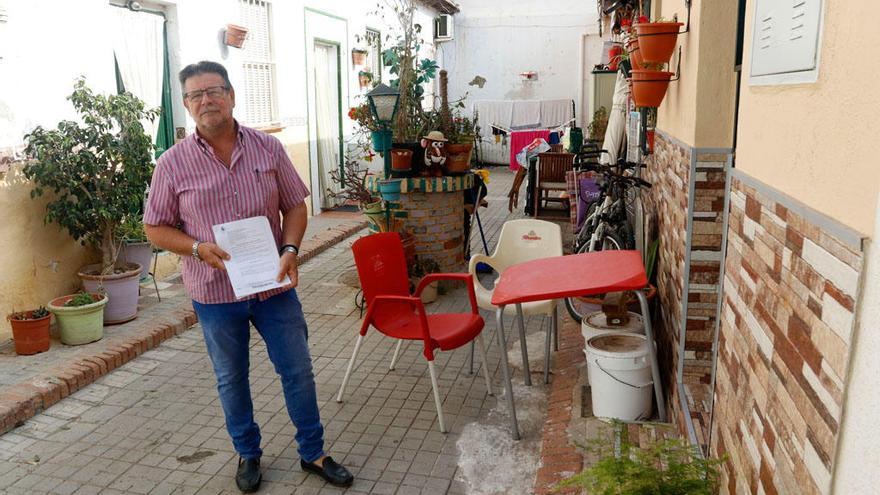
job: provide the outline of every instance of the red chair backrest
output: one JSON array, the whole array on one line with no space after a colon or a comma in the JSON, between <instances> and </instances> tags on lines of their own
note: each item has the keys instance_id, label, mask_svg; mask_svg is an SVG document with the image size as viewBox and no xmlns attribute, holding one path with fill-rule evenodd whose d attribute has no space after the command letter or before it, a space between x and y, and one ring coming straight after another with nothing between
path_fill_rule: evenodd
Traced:
<instances>
[{"instance_id":1,"label":"red chair backrest","mask_svg":"<svg viewBox=\"0 0 880 495\"><path fill-rule=\"evenodd\" d=\"M404 252L399 234L395 232L373 234L357 240L352 246L356 266L366 302L368 306L377 295L388 295L409 296L409 282Z\"/></svg>"}]
</instances>

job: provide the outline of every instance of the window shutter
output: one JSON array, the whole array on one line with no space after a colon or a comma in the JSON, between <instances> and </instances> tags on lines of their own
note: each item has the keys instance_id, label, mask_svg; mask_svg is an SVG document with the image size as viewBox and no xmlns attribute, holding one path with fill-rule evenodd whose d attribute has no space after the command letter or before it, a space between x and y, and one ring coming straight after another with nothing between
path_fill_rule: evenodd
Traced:
<instances>
[{"instance_id":1,"label":"window shutter","mask_svg":"<svg viewBox=\"0 0 880 495\"><path fill-rule=\"evenodd\" d=\"M244 119L245 123L252 125L267 124L276 121L274 90L274 62L271 44L270 4L264 0L239 0L240 12L243 25L249 29L248 36L243 48L243 62L242 66L245 86L244 103L245 114Z\"/></svg>"}]
</instances>

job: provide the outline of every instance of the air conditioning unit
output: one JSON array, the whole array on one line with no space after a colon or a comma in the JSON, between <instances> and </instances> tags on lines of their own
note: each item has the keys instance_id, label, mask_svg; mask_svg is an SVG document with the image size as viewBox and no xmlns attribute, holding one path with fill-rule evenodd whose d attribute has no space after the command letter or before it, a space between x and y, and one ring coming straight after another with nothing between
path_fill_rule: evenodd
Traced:
<instances>
[{"instance_id":1,"label":"air conditioning unit","mask_svg":"<svg viewBox=\"0 0 880 495\"><path fill-rule=\"evenodd\" d=\"M452 15L446 14L440 14L434 21L434 41L447 41L453 39L453 19Z\"/></svg>"}]
</instances>

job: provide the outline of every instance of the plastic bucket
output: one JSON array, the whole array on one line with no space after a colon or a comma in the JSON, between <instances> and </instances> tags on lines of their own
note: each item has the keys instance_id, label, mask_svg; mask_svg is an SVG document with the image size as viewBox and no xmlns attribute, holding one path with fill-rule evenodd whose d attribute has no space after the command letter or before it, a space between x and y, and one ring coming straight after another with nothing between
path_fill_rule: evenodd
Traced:
<instances>
[{"instance_id":1,"label":"plastic bucket","mask_svg":"<svg viewBox=\"0 0 880 495\"><path fill-rule=\"evenodd\" d=\"M587 315L582 319L581 328L581 332L585 343L594 337L605 334L612 333L628 333L644 335L644 323L641 315L633 312L628 312L630 318L628 324L621 326L612 326L607 323L606 315L602 311L598 311ZM584 352L588 362L590 358L587 347L585 345ZM591 379L589 367L587 368L587 378L589 384Z\"/></svg>"},{"instance_id":2,"label":"plastic bucket","mask_svg":"<svg viewBox=\"0 0 880 495\"><path fill-rule=\"evenodd\" d=\"M615 418L625 421L643 420L651 417L653 387L648 342L646 336L619 332L600 335L591 338L587 343L587 357L589 372L591 379L591 392L593 413L597 417Z\"/></svg>"}]
</instances>

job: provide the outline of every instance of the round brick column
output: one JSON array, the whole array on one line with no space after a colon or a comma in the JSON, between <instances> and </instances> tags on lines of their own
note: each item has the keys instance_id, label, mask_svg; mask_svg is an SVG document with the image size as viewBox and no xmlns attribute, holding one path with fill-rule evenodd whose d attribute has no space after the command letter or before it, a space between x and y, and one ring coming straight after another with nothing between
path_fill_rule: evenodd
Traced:
<instances>
[{"instance_id":1,"label":"round brick column","mask_svg":"<svg viewBox=\"0 0 880 495\"><path fill-rule=\"evenodd\" d=\"M448 176L432 178L414 178L402 179L400 200L394 208L405 212L405 229L415 236L417 256L435 260L443 272L462 272L466 269L463 250L464 190L473 187L473 177L471 173L463 176ZM367 176L366 187L373 191L378 191L379 177Z\"/></svg>"}]
</instances>

